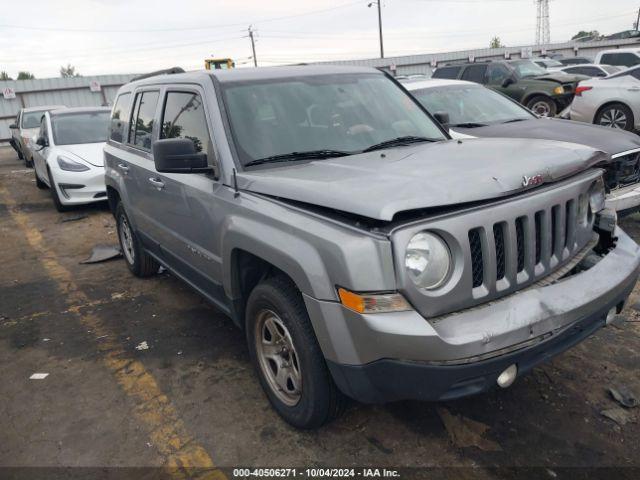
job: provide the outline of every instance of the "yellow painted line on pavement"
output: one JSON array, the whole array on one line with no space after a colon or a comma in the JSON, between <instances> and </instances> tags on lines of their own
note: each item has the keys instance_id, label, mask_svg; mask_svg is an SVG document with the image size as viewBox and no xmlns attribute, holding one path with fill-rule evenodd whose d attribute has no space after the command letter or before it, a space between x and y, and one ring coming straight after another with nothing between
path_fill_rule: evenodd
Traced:
<instances>
[{"instance_id":1,"label":"yellow painted line on pavement","mask_svg":"<svg viewBox=\"0 0 640 480\"><path fill-rule=\"evenodd\" d=\"M195 477L216 480L227 479L224 473L217 469L205 449L199 445L189 433L168 397L163 393L152 374L147 371L142 363L131 356L115 341L116 335L105 326L99 317L92 313L82 313L85 307L93 303L74 281L72 273L60 263L40 233L30 222L27 215L16 208L17 204L5 187L0 185L0 195L10 216L24 234L29 245L38 255L49 277L56 281L58 287L69 305L68 311L76 316L83 326L89 330L96 340L96 346L102 354L103 362L114 376L122 389L135 403L134 415L150 432L150 441L159 451L165 459L165 466L170 474L177 478L188 478Z\"/></svg>"}]
</instances>

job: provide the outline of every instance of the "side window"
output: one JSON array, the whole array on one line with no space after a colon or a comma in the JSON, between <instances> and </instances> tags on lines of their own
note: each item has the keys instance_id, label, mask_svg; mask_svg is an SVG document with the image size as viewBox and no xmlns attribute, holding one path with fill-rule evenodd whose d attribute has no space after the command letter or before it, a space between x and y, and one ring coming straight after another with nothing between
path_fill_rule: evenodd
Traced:
<instances>
[{"instance_id":1,"label":"side window","mask_svg":"<svg viewBox=\"0 0 640 480\"><path fill-rule=\"evenodd\" d=\"M640 80L640 68L637 68L629 72L629 75L633 77L638 80Z\"/></svg>"},{"instance_id":2,"label":"side window","mask_svg":"<svg viewBox=\"0 0 640 480\"><path fill-rule=\"evenodd\" d=\"M448 66L444 67L437 68L435 72L433 73L432 78L453 79L457 79L459 73L461 69L461 66Z\"/></svg>"},{"instance_id":3,"label":"side window","mask_svg":"<svg viewBox=\"0 0 640 480\"><path fill-rule=\"evenodd\" d=\"M42 137L46 139L47 141L51 140L48 137L48 131L47 126L46 117L43 115L41 119L40 127L38 137Z\"/></svg>"},{"instance_id":4,"label":"side window","mask_svg":"<svg viewBox=\"0 0 640 480\"><path fill-rule=\"evenodd\" d=\"M142 149L147 150L151 150L151 145L154 117L159 95L159 91L148 91L137 94L134 113L130 127L129 142L135 146Z\"/></svg>"},{"instance_id":5,"label":"side window","mask_svg":"<svg viewBox=\"0 0 640 480\"><path fill-rule=\"evenodd\" d=\"M562 70L567 73L578 74L582 74L582 69L579 67L573 67L569 68L566 68Z\"/></svg>"},{"instance_id":6,"label":"side window","mask_svg":"<svg viewBox=\"0 0 640 480\"><path fill-rule=\"evenodd\" d=\"M489 84L496 85L500 85L510 76L510 72L504 65L498 64L490 64L487 68L487 80Z\"/></svg>"},{"instance_id":7,"label":"side window","mask_svg":"<svg viewBox=\"0 0 640 480\"><path fill-rule=\"evenodd\" d=\"M631 67L640 64L640 57L632 53L613 53L609 54L603 54L600 63L604 64Z\"/></svg>"},{"instance_id":8,"label":"side window","mask_svg":"<svg viewBox=\"0 0 640 480\"><path fill-rule=\"evenodd\" d=\"M110 129L110 139L122 143L125 138L125 129L129 119L130 113L131 93L125 93L117 97L111 118Z\"/></svg>"},{"instance_id":9,"label":"side window","mask_svg":"<svg viewBox=\"0 0 640 480\"><path fill-rule=\"evenodd\" d=\"M471 65L466 68L462 75L461 79L477 83L485 83L485 73L487 69L487 65Z\"/></svg>"},{"instance_id":10,"label":"side window","mask_svg":"<svg viewBox=\"0 0 640 480\"><path fill-rule=\"evenodd\" d=\"M160 138L187 138L193 141L197 152L207 151L209 146L210 139L205 116L202 98L197 93L179 92L168 92L162 116L162 125Z\"/></svg>"},{"instance_id":11,"label":"side window","mask_svg":"<svg viewBox=\"0 0 640 480\"><path fill-rule=\"evenodd\" d=\"M607 76L607 73L600 69L601 68L593 67L583 67L583 74L595 77L602 77Z\"/></svg>"}]
</instances>

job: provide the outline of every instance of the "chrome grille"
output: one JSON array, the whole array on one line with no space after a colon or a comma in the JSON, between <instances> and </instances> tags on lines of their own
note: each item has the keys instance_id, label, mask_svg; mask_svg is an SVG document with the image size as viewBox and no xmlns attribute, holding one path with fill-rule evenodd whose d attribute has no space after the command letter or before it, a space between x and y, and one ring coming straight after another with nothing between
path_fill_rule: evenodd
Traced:
<instances>
[{"instance_id":1,"label":"chrome grille","mask_svg":"<svg viewBox=\"0 0 640 480\"><path fill-rule=\"evenodd\" d=\"M459 212L453 212L429 219L401 226L392 232L393 244L401 247L395 250L396 265L404 265L404 245L408 244L412 236L422 231L431 231L442 237L450 247L455 266L447 283L436 290L418 289L401 268L397 270L398 288L419 312L429 319L494 300L534 284L568 264L574 256L594 238L593 224L594 216L588 208L588 191L595 180L602 174L602 169L586 171L567 180L533 190L522 195Z\"/></svg>"}]
</instances>

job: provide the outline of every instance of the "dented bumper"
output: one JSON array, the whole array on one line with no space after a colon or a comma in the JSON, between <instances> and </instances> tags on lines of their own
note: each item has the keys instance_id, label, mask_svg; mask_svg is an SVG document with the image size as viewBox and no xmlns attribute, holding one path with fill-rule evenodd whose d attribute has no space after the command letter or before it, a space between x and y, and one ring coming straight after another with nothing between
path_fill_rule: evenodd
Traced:
<instances>
[{"instance_id":1,"label":"dented bumper","mask_svg":"<svg viewBox=\"0 0 640 480\"><path fill-rule=\"evenodd\" d=\"M632 290L640 272L640 247L618 227L615 233L618 238L616 247L591 268L548 286L529 288L494 302L441 317L426 319L414 311L385 314L361 315L351 311L334 302L323 302L305 297L310 316L322 348L337 383L346 393L363 401L383 401L407 398L426 399L452 398L478 392L493 384L504 363L521 363L520 373L575 344L605 324L606 312L622 305ZM415 386L420 383L433 385L432 389ZM461 388L459 384L469 381L470 388Z\"/></svg>"}]
</instances>

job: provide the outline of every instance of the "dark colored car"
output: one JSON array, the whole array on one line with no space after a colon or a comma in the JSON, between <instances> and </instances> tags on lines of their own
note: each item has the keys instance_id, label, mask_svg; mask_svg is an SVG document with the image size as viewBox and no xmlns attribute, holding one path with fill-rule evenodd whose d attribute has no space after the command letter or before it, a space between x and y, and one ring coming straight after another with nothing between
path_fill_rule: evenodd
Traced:
<instances>
[{"instance_id":1,"label":"dark colored car","mask_svg":"<svg viewBox=\"0 0 640 480\"><path fill-rule=\"evenodd\" d=\"M589 59L591 58L576 56L578 57L573 57L558 59L559 62L566 66L574 65L589 64L593 63L593 59Z\"/></svg>"},{"instance_id":2,"label":"dark colored car","mask_svg":"<svg viewBox=\"0 0 640 480\"><path fill-rule=\"evenodd\" d=\"M561 72L550 72L528 60L516 60L514 61L498 61L486 63L481 63L454 65L447 66L436 69L432 77L446 79L460 79L482 84L494 89L510 97L524 105L539 116L552 117L565 108L571 103L578 82L589 78L581 75L571 75Z\"/></svg>"},{"instance_id":3,"label":"dark colored car","mask_svg":"<svg viewBox=\"0 0 640 480\"><path fill-rule=\"evenodd\" d=\"M406 82L405 87L415 96L420 103L438 119L448 118L449 132L453 138L482 137L520 138L554 140L583 144L612 154L613 160L607 168L604 176L607 190L607 206L623 213L630 213L640 208L640 136L622 130L616 130L581 122L538 117L512 100L489 89L466 82L438 80Z\"/></svg>"}]
</instances>

